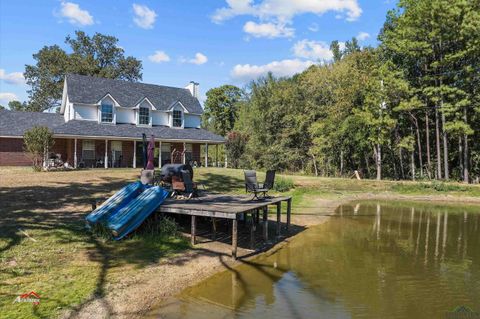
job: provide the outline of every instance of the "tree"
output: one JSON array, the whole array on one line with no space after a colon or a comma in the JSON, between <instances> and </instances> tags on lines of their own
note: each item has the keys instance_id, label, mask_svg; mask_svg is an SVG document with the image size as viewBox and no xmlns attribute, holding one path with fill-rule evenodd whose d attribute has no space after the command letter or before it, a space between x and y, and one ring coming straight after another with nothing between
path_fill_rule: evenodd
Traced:
<instances>
[{"instance_id":1,"label":"tree","mask_svg":"<svg viewBox=\"0 0 480 319\"><path fill-rule=\"evenodd\" d=\"M345 43L345 48L343 52L343 55L348 55L353 53L360 52L361 50L360 45L359 47L358 41L354 36L353 38Z\"/></svg>"},{"instance_id":2,"label":"tree","mask_svg":"<svg viewBox=\"0 0 480 319\"><path fill-rule=\"evenodd\" d=\"M95 33L91 38L82 31L75 31L75 38L67 36L65 42L70 47L70 52L65 51L57 45L44 47L32 56L36 62L34 65L26 65L24 75L27 84L31 87L29 91L30 107L31 111L41 111L59 106L62 95L64 76L69 73L88 75L131 81L137 81L142 79L142 66L141 61L129 56L125 58L123 49L118 46L118 39L112 36Z\"/></svg>"},{"instance_id":3,"label":"tree","mask_svg":"<svg viewBox=\"0 0 480 319\"><path fill-rule=\"evenodd\" d=\"M29 108L26 102L20 103L22 102L16 101L9 101L8 106L8 108L12 111L29 111Z\"/></svg>"},{"instance_id":4,"label":"tree","mask_svg":"<svg viewBox=\"0 0 480 319\"><path fill-rule=\"evenodd\" d=\"M5 107L1 105L0 106L0 110L5 110Z\"/></svg>"},{"instance_id":5,"label":"tree","mask_svg":"<svg viewBox=\"0 0 480 319\"><path fill-rule=\"evenodd\" d=\"M40 126L36 126L29 130L24 133L24 138L25 150L30 154L33 164L33 168L37 171L41 169L42 165L47 159L49 150L53 147L54 143L53 134L47 127Z\"/></svg>"},{"instance_id":6,"label":"tree","mask_svg":"<svg viewBox=\"0 0 480 319\"><path fill-rule=\"evenodd\" d=\"M228 158L229 158L233 168L238 168L239 163L240 159L244 153L248 139L248 135L244 134L240 132L233 131L228 133L227 140L225 145Z\"/></svg>"},{"instance_id":7,"label":"tree","mask_svg":"<svg viewBox=\"0 0 480 319\"><path fill-rule=\"evenodd\" d=\"M342 56L342 51L340 47L339 43L337 40L333 40L330 45L330 49L333 55L333 62L337 62L341 60Z\"/></svg>"},{"instance_id":8,"label":"tree","mask_svg":"<svg viewBox=\"0 0 480 319\"><path fill-rule=\"evenodd\" d=\"M202 119L203 126L210 129L220 135L224 136L233 129L237 118L238 106L242 96L242 91L238 87L231 85L225 85L211 89L206 93L207 99L205 103L205 110Z\"/></svg>"}]
</instances>

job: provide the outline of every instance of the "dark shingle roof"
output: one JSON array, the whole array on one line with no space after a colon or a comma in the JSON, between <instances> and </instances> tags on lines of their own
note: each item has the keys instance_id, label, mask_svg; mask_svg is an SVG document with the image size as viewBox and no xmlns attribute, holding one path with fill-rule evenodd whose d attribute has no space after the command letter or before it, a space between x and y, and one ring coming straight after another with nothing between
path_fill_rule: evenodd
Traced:
<instances>
[{"instance_id":1,"label":"dark shingle roof","mask_svg":"<svg viewBox=\"0 0 480 319\"><path fill-rule=\"evenodd\" d=\"M75 103L95 104L108 93L122 106L127 107L133 107L144 98L147 97L157 110L166 110L174 103L178 101L191 113L200 114L204 112L197 98L193 97L188 89L133 82L73 74L70 74L66 76L69 101Z\"/></svg>"},{"instance_id":2,"label":"dark shingle roof","mask_svg":"<svg viewBox=\"0 0 480 319\"><path fill-rule=\"evenodd\" d=\"M62 115L54 113L28 112L21 112L5 110L0 110L0 136L23 136L24 132L34 126L46 126L52 130L56 127L65 124L64 118Z\"/></svg>"},{"instance_id":3,"label":"dark shingle roof","mask_svg":"<svg viewBox=\"0 0 480 319\"><path fill-rule=\"evenodd\" d=\"M24 112L20 112L4 110L0 110L0 136L23 136L24 132L34 126L47 126L53 131L55 135L65 135L115 138L113 137L130 138L141 138L142 134L153 135L158 139L173 140L208 141L214 143L221 143L226 140L222 137L204 129L192 128L177 129L163 126L141 127L131 124L118 124L114 125L108 124L99 124L95 121L73 120L65 123L62 115L54 113Z\"/></svg>"}]
</instances>

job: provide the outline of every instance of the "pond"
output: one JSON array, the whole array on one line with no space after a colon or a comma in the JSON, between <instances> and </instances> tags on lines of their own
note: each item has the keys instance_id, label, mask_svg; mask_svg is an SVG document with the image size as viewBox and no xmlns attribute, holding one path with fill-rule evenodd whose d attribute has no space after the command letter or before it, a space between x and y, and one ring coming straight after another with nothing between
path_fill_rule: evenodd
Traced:
<instances>
[{"instance_id":1,"label":"pond","mask_svg":"<svg viewBox=\"0 0 480 319\"><path fill-rule=\"evenodd\" d=\"M151 317L172 318L448 318L452 311L460 306L465 306L480 313L480 208L473 206L433 205L421 203L363 201L340 206L329 220L323 224L311 228L293 238L290 243L268 255L262 255L235 268L217 274L195 286L186 290L176 298L168 300L153 311Z\"/></svg>"}]
</instances>

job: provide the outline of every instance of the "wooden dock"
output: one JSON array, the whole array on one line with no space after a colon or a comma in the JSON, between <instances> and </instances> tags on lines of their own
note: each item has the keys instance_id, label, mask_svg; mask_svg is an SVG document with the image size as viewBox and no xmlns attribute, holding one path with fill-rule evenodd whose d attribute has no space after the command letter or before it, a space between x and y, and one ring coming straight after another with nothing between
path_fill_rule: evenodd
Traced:
<instances>
[{"instance_id":1,"label":"wooden dock","mask_svg":"<svg viewBox=\"0 0 480 319\"><path fill-rule=\"evenodd\" d=\"M196 230L196 216L213 218L214 222L216 218L232 220L232 258L237 259L238 229L238 221L243 215L252 214L250 226L250 233L251 243L253 246L255 226L253 220L259 222L260 210L263 214L263 236L264 240L268 240L268 205L276 205L276 233L277 237L281 237L281 208L282 202L286 202L287 206L286 223L286 231L289 231L291 216L291 196L281 197L269 197L259 200L252 200L251 197L230 195L208 195L208 196L186 200L181 200L169 198L161 205L157 211L163 213L182 214L191 216L191 241L193 246L195 244ZM213 227L215 233L215 221Z\"/></svg>"}]
</instances>

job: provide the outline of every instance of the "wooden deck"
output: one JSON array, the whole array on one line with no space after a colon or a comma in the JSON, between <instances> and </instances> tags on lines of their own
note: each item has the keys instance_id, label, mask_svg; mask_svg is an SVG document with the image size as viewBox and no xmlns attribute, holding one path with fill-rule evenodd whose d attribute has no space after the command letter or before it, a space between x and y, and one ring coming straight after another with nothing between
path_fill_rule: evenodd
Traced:
<instances>
[{"instance_id":1,"label":"wooden deck","mask_svg":"<svg viewBox=\"0 0 480 319\"><path fill-rule=\"evenodd\" d=\"M286 231L289 231L291 216L291 196L281 197L271 197L260 200L252 200L251 197L244 196L224 195L209 195L204 197L196 198L188 200L168 199L161 205L157 211L163 213L183 214L191 216L191 238L192 244L195 244L196 228L196 216L207 217L212 218L214 233L215 231L215 219L219 218L232 220L232 258L237 259L238 227L238 220L244 215L251 214L250 233L251 241L253 244L254 238L255 222L260 223L260 210L263 214L263 234L264 240L268 240L268 205L276 205L276 231L277 237L281 237L281 208L282 202L286 202L287 206L286 223Z\"/></svg>"}]
</instances>

